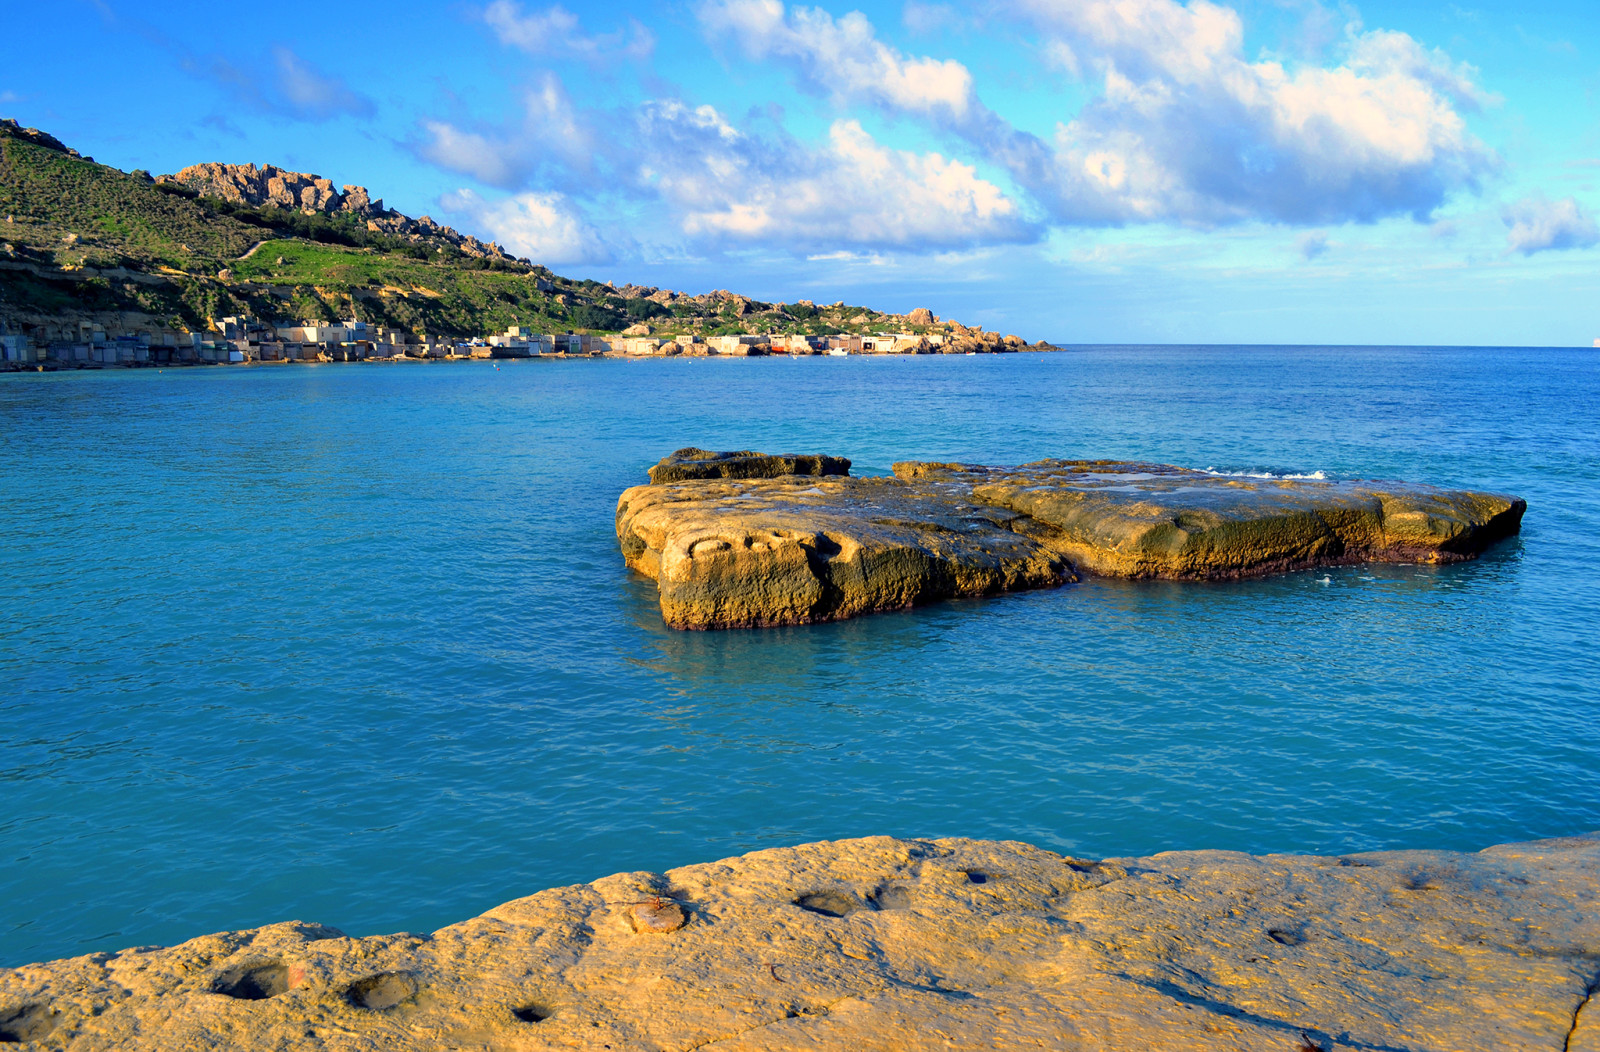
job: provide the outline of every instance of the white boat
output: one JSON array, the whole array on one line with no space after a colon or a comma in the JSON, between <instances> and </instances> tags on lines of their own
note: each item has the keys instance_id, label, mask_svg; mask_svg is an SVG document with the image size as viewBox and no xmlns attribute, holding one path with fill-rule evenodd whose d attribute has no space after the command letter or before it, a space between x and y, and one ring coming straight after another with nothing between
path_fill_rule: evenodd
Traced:
<instances>
[{"instance_id":1,"label":"white boat","mask_svg":"<svg viewBox=\"0 0 1600 1052\"><path fill-rule=\"evenodd\" d=\"M839 348L828 349L828 356L848 356L849 353L846 349Z\"/></svg>"}]
</instances>

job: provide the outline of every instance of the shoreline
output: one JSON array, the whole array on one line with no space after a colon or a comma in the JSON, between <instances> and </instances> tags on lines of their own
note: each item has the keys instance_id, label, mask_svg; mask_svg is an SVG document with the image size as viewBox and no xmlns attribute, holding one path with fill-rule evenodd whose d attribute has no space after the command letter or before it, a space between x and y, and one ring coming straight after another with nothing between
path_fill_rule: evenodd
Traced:
<instances>
[{"instance_id":1,"label":"shoreline","mask_svg":"<svg viewBox=\"0 0 1600 1052\"><path fill-rule=\"evenodd\" d=\"M853 357L874 358L955 357L1028 353L1060 353L1064 347L1053 345L1046 348L1031 346L1024 351L929 353L893 353L851 352L845 355L810 354L806 355L778 352L758 355L692 354L671 355L600 352L576 354L552 352L535 355L498 357L465 355L417 357L374 357L343 360L293 359L253 360L238 362L207 361L121 362L110 364L87 362L20 362L0 361L0 373L104 371L149 369L225 368L342 365L454 364L471 362L499 364L508 362L616 360L635 361L668 361L681 358L692 359L799 358Z\"/></svg>"},{"instance_id":2,"label":"shoreline","mask_svg":"<svg viewBox=\"0 0 1600 1052\"><path fill-rule=\"evenodd\" d=\"M1600 1049L1600 910L1600 834L1460 851L1392 851L1320 856L1184 851L1098 861L1065 857L1021 842L877 837L776 848L657 873L633 872L539 892L435 932L352 937L298 920L200 937L169 948L140 947L0 970L0 1038L46 1049L643 1049L952 1048L1319 1050L1350 1049Z\"/></svg>"}]
</instances>

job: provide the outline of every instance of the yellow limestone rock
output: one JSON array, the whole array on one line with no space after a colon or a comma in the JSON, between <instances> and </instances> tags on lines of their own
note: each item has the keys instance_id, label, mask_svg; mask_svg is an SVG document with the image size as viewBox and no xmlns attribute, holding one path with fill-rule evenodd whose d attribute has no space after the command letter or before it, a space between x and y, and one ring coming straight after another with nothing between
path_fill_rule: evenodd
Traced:
<instances>
[{"instance_id":1,"label":"yellow limestone rock","mask_svg":"<svg viewBox=\"0 0 1600 1052\"><path fill-rule=\"evenodd\" d=\"M1320 566L1368 562L1446 563L1473 558L1492 542L1517 532L1527 504L1516 497L1411 484L1229 476L1163 465L1133 462L1049 460L1010 469L908 462L894 465L895 475L910 480L936 479L971 486L974 499L1026 514L1059 530L1051 545L1084 571L1107 576L1212 579L1249 576Z\"/></svg>"},{"instance_id":2,"label":"yellow limestone rock","mask_svg":"<svg viewBox=\"0 0 1600 1052\"><path fill-rule=\"evenodd\" d=\"M1196 851L1101 861L1065 857L1019 842L871 838L775 849L656 874L630 873L532 895L431 934L357 938L301 922L207 936L167 949L142 948L0 970L0 1038L48 1050L491 1050L794 1050L1147 1050L1254 1052L1354 1049L1418 1052L1559 1052L1600 1047L1600 1022L1589 1002L1600 974L1600 839L1579 838L1507 845L1472 854L1417 850L1323 857ZM639 925L641 904L684 924Z\"/></svg>"},{"instance_id":3,"label":"yellow limestone rock","mask_svg":"<svg viewBox=\"0 0 1600 1052\"><path fill-rule=\"evenodd\" d=\"M1035 538L1016 512L970 501L967 489L933 484L908 485L896 479L790 475L769 479L707 479L634 487L623 494L617 509L617 533L627 565L657 580L662 614L669 625L681 628L724 628L806 623L846 618L869 612L910 607L935 600L1055 586L1073 577L1066 561Z\"/></svg>"},{"instance_id":4,"label":"yellow limestone rock","mask_svg":"<svg viewBox=\"0 0 1600 1052\"><path fill-rule=\"evenodd\" d=\"M626 564L657 581L663 618L678 628L724 628L818 622L952 598L1053 586L1076 579L1077 572L1136 578L1222 579L1368 561L1441 563L1473 558L1489 544L1518 531L1526 503L1515 497L1406 484L1232 477L1162 465L1108 461L1045 461L1014 468L916 462L896 463L892 478L851 478L845 458L685 449L651 468L652 484L630 488L619 499L615 525Z\"/></svg>"}]
</instances>

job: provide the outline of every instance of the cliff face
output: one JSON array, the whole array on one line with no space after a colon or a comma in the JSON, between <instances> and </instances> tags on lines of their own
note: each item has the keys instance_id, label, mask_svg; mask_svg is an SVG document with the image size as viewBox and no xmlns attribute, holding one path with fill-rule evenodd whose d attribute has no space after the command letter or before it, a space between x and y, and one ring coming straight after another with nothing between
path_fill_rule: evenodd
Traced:
<instances>
[{"instance_id":1,"label":"cliff face","mask_svg":"<svg viewBox=\"0 0 1600 1052\"><path fill-rule=\"evenodd\" d=\"M364 187L345 185L342 192L330 180L314 175L287 171L274 166L238 165L203 163L184 168L174 175L161 177L163 181L175 182L206 196L252 207L272 206L330 213L349 212L363 216L383 213L382 201L372 202Z\"/></svg>"},{"instance_id":2,"label":"cliff face","mask_svg":"<svg viewBox=\"0 0 1600 1052\"><path fill-rule=\"evenodd\" d=\"M349 214L364 220L369 231L408 238L444 242L475 258L511 259L497 244L484 242L434 222L428 215L417 220L384 206L382 199L373 200L365 187L349 184L338 187L330 180L317 175L288 171L271 165L204 163L186 167L175 174L160 177L159 182L176 184L208 197L251 208L272 207L328 214Z\"/></svg>"},{"instance_id":3,"label":"cliff face","mask_svg":"<svg viewBox=\"0 0 1600 1052\"><path fill-rule=\"evenodd\" d=\"M1322 858L1201 851L1102 861L1068 858L1018 842L875 838L781 848L660 873L636 872L537 893L438 932L354 938L317 924L289 923L198 938L169 949L146 947L0 971L0 1039L52 1050L514 1050L554 1049L903 1052L908 1049L1291 1052L1330 1050L1573 1052L1600 1050L1600 1010L1590 1005L1600 974L1600 840L1584 838L1502 846L1474 854L1409 850Z\"/></svg>"}]
</instances>

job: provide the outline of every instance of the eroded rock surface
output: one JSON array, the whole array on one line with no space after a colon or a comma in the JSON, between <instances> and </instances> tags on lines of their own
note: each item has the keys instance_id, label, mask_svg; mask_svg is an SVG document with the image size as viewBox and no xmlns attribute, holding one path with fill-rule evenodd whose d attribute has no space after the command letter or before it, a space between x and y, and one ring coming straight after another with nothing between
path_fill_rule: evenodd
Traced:
<instances>
[{"instance_id":1,"label":"eroded rock surface","mask_svg":"<svg viewBox=\"0 0 1600 1052\"><path fill-rule=\"evenodd\" d=\"M896 476L911 480L939 479L970 486L975 500L1023 513L1060 530L1051 545L1085 571L1106 576L1217 579L1367 561L1442 563L1472 558L1493 542L1517 532L1526 506L1522 499L1498 494L1447 490L1416 484L1227 476L1164 465L1132 462L1048 460L1009 469L909 462L894 465Z\"/></svg>"},{"instance_id":2,"label":"eroded rock surface","mask_svg":"<svg viewBox=\"0 0 1600 1052\"><path fill-rule=\"evenodd\" d=\"M1016 512L971 501L969 488L936 483L908 484L898 479L790 475L777 478L696 480L636 487L624 492L617 511L617 533L628 565L657 580L663 618L678 628L728 628L819 622L951 598L1054 586L1073 577L1066 561L1035 538Z\"/></svg>"},{"instance_id":3,"label":"eroded rock surface","mask_svg":"<svg viewBox=\"0 0 1600 1052\"><path fill-rule=\"evenodd\" d=\"M950 598L1053 586L1076 578L1076 571L1132 578L1222 579L1368 561L1439 563L1472 558L1493 542L1518 531L1526 503L1515 497L1407 484L1225 476L1144 462L1050 460L1011 468L920 462L896 463L893 478L851 478L844 458L686 449L651 468L652 485L629 488L618 501L616 528L627 564L658 581L663 617L676 628L723 628L818 622Z\"/></svg>"},{"instance_id":4,"label":"eroded rock surface","mask_svg":"<svg viewBox=\"0 0 1600 1052\"><path fill-rule=\"evenodd\" d=\"M1067 858L1019 842L873 838L777 849L661 873L636 872L537 893L438 932L357 938L299 922L213 935L165 949L140 948L0 971L0 1038L41 1049L512 1050L561 1049L667 1050L1158 1049L1304 1052L1308 1049L1553 1051L1600 1048L1594 1010L1583 1007L1600 977L1600 839L1578 838L1501 846L1476 854L1416 851L1325 857L1198 851L1102 861Z\"/></svg>"}]
</instances>

